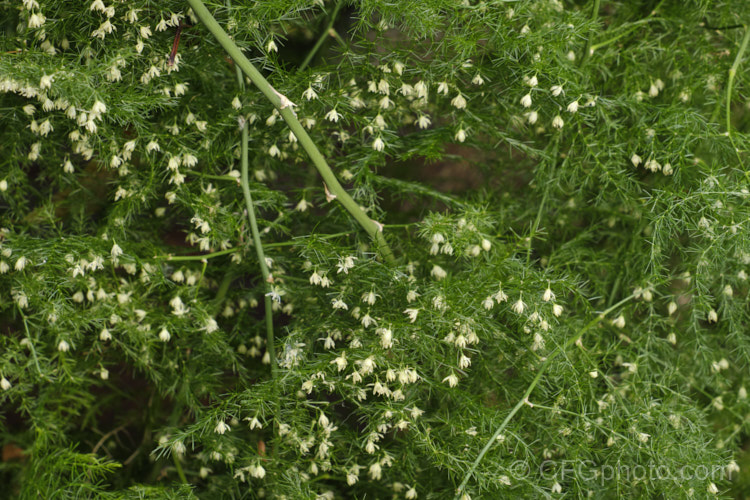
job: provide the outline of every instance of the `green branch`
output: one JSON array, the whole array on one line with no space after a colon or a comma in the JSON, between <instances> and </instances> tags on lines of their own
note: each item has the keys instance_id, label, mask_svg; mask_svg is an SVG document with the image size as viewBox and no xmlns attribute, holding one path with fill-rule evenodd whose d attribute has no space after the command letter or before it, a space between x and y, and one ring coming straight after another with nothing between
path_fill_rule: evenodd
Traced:
<instances>
[{"instance_id":1,"label":"green branch","mask_svg":"<svg viewBox=\"0 0 750 500\"><path fill-rule=\"evenodd\" d=\"M334 36L333 26L340 10L343 5L343 0L339 0L336 5L332 14L331 14L329 22L326 28L319 38L316 43L307 55L305 59L299 67L299 71L304 70L310 63L324 42L327 36Z\"/></svg>"},{"instance_id":2,"label":"green branch","mask_svg":"<svg viewBox=\"0 0 750 500\"><path fill-rule=\"evenodd\" d=\"M750 27L745 26L745 33L738 52L732 66L729 70L729 76L727 84L726 103L726 131L729 138L741 164L742 164L742 160L736 145L732 136L731 117L731 99L733 90L734 80L749 42L750 40Z\"/></svg>"},{"instance_id":3,"label":"green branch","mask_svg":"<svg viewBox=\"0 0 750 500\"><path fill-rule=\"evenodd\" d=\"M395 263L395 258L382 233L382 226L368 217L365 213L340 184L324 158L297 118L293 108L294 104L285 96L276 91L247 58L213 17L201 0L187 0L195 14L217 40L234 62L250 79L271 103L276 107L287 124L309 156L311 160L323 179L328 189L377 244L386 262L390 264Z\"/></svg>"},{"instance_id":4,"label":"green branch","mask_svg":"<svg viewBox=\"0 0 750 500\"><path fill-rule=\"evenodd\" d=\"M592 22L595 22L598 18L600 6L600 0L594 0L594 5L593 3L591 18ZM581 59L582 61L586 59L593 51L592 46L592 36L589 36L587 42L585 51Z\"/></svg>"},{"instance_id":5,"label":"green branch","mask_svg":"<svg viewBox=\"0 0 750 500\"><path fill-rule=\"evenodd\" d=\"M608 308L587 324L575 335L569 339L563 346L557 348L544 362L524 394L507 416L480 452L459 486L456 491L456 499L459 499L465 487L481 461L498 437L504 430L515 415L525 404L530 404L528 399L536 386L540 382L546 371L557 357L578 341L589 330L596 325L608 314L622 305L633 299L633 295L630 295L616 304Z\"/></svg>"},{"instance_id":6,"label":"green branch","mask_svg":"<svg viewBox=\"0 0 750 500\"><path fill-rule=\"evenodd\" d=\"M613 43L636 30L640 25L663 20L660 18L652 17L649 17L620 26L620 28L629 27L617 35L616 35L609 39L590 46L589 51L593 52ZM653 15L656 9L649 15Z\"/></svg>"},{"instance_id":7,"label":"green branch","mask_svg":"<svg viewBox=\"0 0 750 500\"><path fill-rule=\"evenodd\" d=\"M249 136L247 124L243 122L241 126L241 175L240 182L244 197L254 245L257 255L266 292L264 296L266 330L267 336L267 349L270 359L272 378L275 383L277 377L277 367L274 342L271 290L273 278L268 268L255 214L254 205L249 187L249 171L248 148ZM237 78L240 90L244 92L244 83L241 71L237 67Z\"/></svg>"}]
</instances>

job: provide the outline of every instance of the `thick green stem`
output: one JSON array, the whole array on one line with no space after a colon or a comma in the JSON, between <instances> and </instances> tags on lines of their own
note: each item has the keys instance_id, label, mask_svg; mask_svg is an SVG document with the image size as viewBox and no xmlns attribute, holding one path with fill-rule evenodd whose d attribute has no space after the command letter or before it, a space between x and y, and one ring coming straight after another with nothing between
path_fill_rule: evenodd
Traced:
<instances>
[{"instance_id":1,"label":"thick green stem","mask_svg":"<svg viewBox=\"0 0 750 500\"><path fill-rule=\"evenodd\" d=\"M328 189L377 244L386 262L390 264L395 263L395 259L382 233L382 226L371 219L364 212L339 183L333 172L320 152L297 118L293 108L294 104L285 96L276 91L247 58L213 17L201 0L187 0L195 14L217 40L234 62L241 69L276 108L309 156L311 160L323 179Z\"/></svg>"},{"instance_id":2,"label":"thick green stem","mask_svg":"<svg viewBox=\"0 0 750 500\"><path fill-rule=\"evenodd\" d=\"M729 71L729 75L727 84L726 103L726 130L731 142L740 162L742 162L739 152L732 136L731 117L731 101L735 76L739 67L750 40L750 27L745 26L745 33L741 43L740 48L734 61Z\"/></svg>"},{"instance_id":3,"label":"thick green stem","mask_svg":"<svg viewBox=\"0 0 750 500\"><path fill-rule=\"evenodd\" d=\"M343 5L343 0L339 0L336 5L330 17L328 25L306 57L300 66L299 71L304 70L310 63L328 36L333 36L332 29L337 17L338 13Z\"/></svg>"},{"instance_id":4,"label":"thick green stem","mask_svg":"<svg viewBox=\"0 0 750 500\"><path fill-rule=\"evenodd\" d=\"M565 344L557 348L544 362L539 369L536 375L521 398L506 417L480 452L460 484L456 491L456 499L460 498L468 482L486 453L504 430L515 415L525 404L532 404L527 400L552 363L556 358L579 340L589 330L605 318L608 314L634 298L630 295L616 304L608 308L587 324L575 335L568 340Z\"/></svg>"},{"instance_id":5,"label":"thick green stem","mask_svg":"<svg viewBox=\"0 0 750 500\"><path fill-rule=\"evenodd\" d=\"M594 0L594 5L593 3L591 18L592 22L596 21L598 17L600 6L600 0ZM589 36L587 42L586 49L581 59L584 60L589 56L592 51L592 40L593 36Z\"/></svg>"},{"instance_id":6,"label":"thick green stem","mask_svg":"<svg viewBox=\"0 0 750 500\"><path fill-rule=\"evenodd\" d=\"M264 302L265 308L267 343L267 351L270 358L271 371L273 380L276 381L277 368L274 343L271 291L271 286L273 282L273 278L268 268L255 214L254 205L249 187L249 168L248 149L249 135L246 123L241 123L241 175L240 182L244 197L254 245L259 263L266 293ZM239 68L237 68L237 78L240 89L244 91L244 81Z\"/></svg>"},{"instance_id":7,"label":"thick green stem","mask_svg":"<svg viewBox=\"0 0 750 500\"><path fill-rule=\"evenodd\" d=\"M607 40L590 46L590 51L594 52L604 47L613 43L636 30L641 25L656 21L661 21L661 18L652 17L648 17L637 21L620 26L620 28L628 27L624 31ZM655 9L650 15L654 15Z\"/></svg>"}]
</instances>

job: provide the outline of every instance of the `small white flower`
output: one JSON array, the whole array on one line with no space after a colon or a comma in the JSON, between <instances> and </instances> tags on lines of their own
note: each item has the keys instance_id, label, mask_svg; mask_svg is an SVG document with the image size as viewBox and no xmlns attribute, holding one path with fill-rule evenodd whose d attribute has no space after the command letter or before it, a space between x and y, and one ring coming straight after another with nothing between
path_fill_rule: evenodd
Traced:
<instances>
[{"instance_id":1,"label":"small white flower","mask_svg":"<svg viewBox=\"0 0 750 500\"><path fill-rule=\"evenodd\" d=\"M16 302L19 308L23 309L27 307L28 307L28 298L26 294L22 292L19 292L14 295L14 299Z\"/></svg>"},{"instance_id":2,"label":"small white flower","mask_svg":"<svg viewBox=\"0 0 750 500\"><path fill-rule=\"evenodd\" d=\"M555 299L555 295L552 291L550 287L548 286L544 293L542 298L546 303Z\"/></svg>"},{"instance_id":3,"label":"small white flower","mask_svg":"<svg viewBox=\"0 0 750 500\"><path fill-rule=\"evenodd\" d=\"M527 80L526 83L529 87L536 87L538 84L538 80L536 76L533 76Z\"/></svg>"},{"instance_id":4,"label":"small white flower","mask_svg":"<svg viewBox=\"0 0 750 500\"><path fill-rule=\"evenodd\" d=\"M526 114L527 120L527 121L530 125L534 125L538 120L538 114L536 111L532 111Z\"/></svg>"},{"instance_id":5,"label":"small white flower","mask_svg":"<svg viewBox=\"0 0 750 500\"><path fill-rule=\"evenodd\" d=\"M278 52L278 48L274 40L270 40L266 45L266 52L270 53L271 52Z\"/></svg>"},{"instance_id":6,"label":"small white flower","mask_svg":"<svg viewBox=\"0 0 750 500\"><path fill-rule=\"evenodd\" d=\"M17 260L14 267L16 271L22 271L26 265L28 261L24 256L20 256Z\"/></svg>"},{"instance_id":7,"label":"small white flower","mask_svg":"<svg viewBox=\"0 0 750 500\"><path fill-rule=\"evenodd\" d=\"M209 318L206 322L204 327L203 330L205 330L207 334L208 333L212 333L218 330L219 328L217 323L215 319L213 318Z\"/></svg>"},{"instance_id":8,"label":"small white flower","mask_svg":"<svg viewBox=\"0 0 750 500\"><path fill-rule=\"evenodd\" d=\"M558 115L556 116L555 116L552 122L552 126L555 128L560 129L564 126L564 122L562 118Z\"/></svg>"},{"instance_id":9,"label":"small white flower","mask_svg":"<svg viewBox=\"0 0 750 500\"><path fill-rule=\"evenodd\" d=\"M456 133L454 137L455 140L461 143L465 141L467 135L465 130L461 127Z\"/></svg>"},{"instance_id":10,"label":"small white flower","mask_svg":"<svg viewBox=\"0 0 750 500\"><path fill-rule=\"evenodd\" d=\"M159 339L163 342L167 342L171 339L171 335L167 329L163 327L159 334Z\"/></svg>"},{"instance_id":11,"label":"small white flower","mask_svg":"<svg viewBox=\"0 0 750 500\"><path fill-rule=\"evenodd\" d=\"M348 306L344 301L339 298L334 298L336 299L332 299L332 305L333 309L339 310L343 309L344 310L348 310Z\"/></svg>"},{"instance_id":12,"label":"small white flower","mask_svg":"<svg viewBox=\"0 0 750 500\"><path fill-rule=\"evenodd\" d=\"M0 381L0 388L4 391L5 391L9 390L12 386L12 385L4 376Z\"/></svg>"},{"instance_id":13,"label":"small white flower","mask_svg":"<svg viewBox=\"0 0 750 500\"><path fill-rule=\"evenodd\" d=\"M68 342L64 340L62 340L58 343L57 350L61 352L67 352L70 350L70 346Z\"/></svg>"},{"instance_id":14,"label":"small white flower","mask_svg":"<svg viewBox=\"0 0 750 500\"><path fill-rule=\"evenodd\" d=\"M553 312L554 316L558 317L562 314L563 310L563 308L562 306L558 304L554 304L553 307Z\"/></svg>"},{"instance_id":15,"label":"small white flower","mask_svg":"<svg viewBox=\"0 0 750 500\"><path fill-rule=\"evenodd\" d=\"M579 105L578 101L576 100L574 101L572 101L567 107L567 111L571 113L575 113L578 111Z\"/></svg>"},{"instance_id":16,"label":"small white flower","mask_svg":"<svg viewBox=\"0 0 750 500\"><path fill-rule=\"evenodd\" d=\"M532 105L532 100L530 92L521 98L520 103L523 107L528 108Z\"/></svg>"},{"instance_id":17,"label":"small white flower","mask_svg":"<svg viewBox=\"0 0 750 500\"><path fill-rule=\"evenodd\" d=\"M338 373L339 372L343 371L346 367L348 363L346 359L346 353L342 351L342 354L338 357L331 361L330 364L335 364L337 368Z\"/></svg>"},{"instance_id":18,"label":"small white flower","mask_svg":"<svg viewBox=\"0 0 750 500\"><path fill-rule=\"evenodd\" d=\"M121 255L123 254L123 252L120 246L115 243L117 242L113 242L113 245L110 252L113 259L115 259Z\"/></svg>"},{"instance_id":19,"label":"small white flower","mask_svg":"<svg viewBox=\"0 0 750 500\"><path fill-rule=\"evenodd\" d=\"M392 331L388 328L380 328L375 331L381 336L381 345L384 349L388 349L392 348L393 344L393 336Z\"/></svg>"},{"instance_id":20,"label":"small white flower","mask_svg":"<svg viewBox=\"0 0 750 500\"><path fill-rule=\"evenodd\" d=\"M636 167L637 167L642 163L642 159L638 154L634 153L631 157L631 163Z\"/></svg>"},{"instance_id":21,"label":"small white flower","mask_svg":"<svg viewBox=\"0 0 750 500\"><path fill-rule=\"evenodd\" d=\"M310 85L303 93L302 96L308 101L313 100L318 98L318 94L315 91Z\"/></svg>"},{"instance_id":22,"label":"small white flower","mask_svg":"<svg viewBox=\"0 0 750 500\"><path fill-rule=\"evenodd\" d=\"M379 101L379 107L382 109L390 109L393 105L393 101L387 96L383 96Z\"/></svg>"},{"instance_id":23,"label":"small white flower","mask_svg":"<svg viewBox=\"0 0 750 500\"><path fill-rule=\"evenodd\" d=\"M563 94L563 87L560 85L553 85L550 90L551 90L551 92L554 97L558 97L562 92Z\"/></svg>"},{"instance_id":24,"label":"small white flower","mask_svg":"<svg viewBox=\"0 0 750 500\"><path fill-rule=\"evenodd\" d=\"M296 206L295 209L296 210L300 212L304 212L308 210L309 207L313 207L314 205L303 198Z\"/></svg>"},{"instance_id":25,"label":"small white flower","mask_svg":"<svg viewBox=\"0 0 750 500\"><path fill-rule=\"evenodd\" d=\"M438 84L438 87L437 92L444 95L448 95L449 90L447 82L443 81Z\"/></svg>"},{"instance_id":26,"label":"small white flower","mask_svg":"<svg viewBox=\"0 0 750 500\"><path fill-rule=\"evenodd\" d=\"M97 100L92 107L91 112L91 113L96 114L101 114L106 113L107 109L105 104L101 101Z\"/></svg>"},{"instance_id":27,"label":"small white flower","mask_svg":"<svg viewBox=\"0 0 750 500\"><path fill-rule=\"evenodd\" d=\"M368 473L371 478L371 479L376 481L381 479L382 477L382 470L381 466L379 462L376 462L370 465Z\"/></svg>"},{"instance_id":28,"label":"small white flower","mask_svg":"<svg viewBox=\"0 0 750 500\"><path fill-rule=\"evenodd\" d=\"M41 77L39 85L40 89L44 90L45 89L50 89L52 83L53 77L45 74Z\"/></svg>"},{"instance_id":29,"label":"small white flower","mask_svg":"<svg viewBox=\"0 0 750 500\"><path fill-rule=\"evenodd\" d=\"M45 23L46 19L44 15L40 12L41 13L32 13L28 21L28 26L30 29L39 28Z\"/></svg>"},{"instance_id":30,"label":"small white flower","mask_svg":"<svg viewBox=\"0 0 750 500\"><path fill-rule=\"evenodd\" d=\"M372 291L371 291L364 293L361 298L363 302L370 305L374 305L376 301L378 296Z\"/></svg>"},{"instance_id":31,"label":"small white flower","mask_svg":"<svg viewBox=\"0 0 750 500\"><path fill-rule=\"evenodd\" d=\"M347 256L339 259L337 266L338 270L337 269L337 274L343 273L348 275L348 271L354 267L354 261L357 260L357 257L351 256Z\"/></svg>"},{"instance_id":32,"label":"small white flower","mask_svg":"<svg viewBox=\"0 0 750 500\"><path fill-rule=\"evenodd\" d=\"M482 74L477 73L472 80L472 84L481 86L482 84L483 86L484 81L481 75Z\"/></svg>"},{"instance_id":33,"label":"small white flower","mask_svg":"<svg viewBox=\"0 0 750 500\"><path fill-rule=\"evenodd\" d=\"M260 465L254 465L256 466L251 466L250 474L254 477L260 479L264 478L266 473L265 469Z\"/></svg>"},{"instance_id":34,"label":"small white flower","mask_svg":"<svg viewBox=\"0 0 750 500\"><path fill-rule=\"evenodd\" d=\"M453 373L451 373L451 374L443 379L442 382L447 383L452 388L458 385L459 380L457 376Z\"/></svg>"},{"instance_id":35,"label":"small white flower","mask_svg":"<svg viewBox=\"0 0 750 500\"><path fill-rule=\"evenodd\" d=\"M226 431L230 430L230 426L223 421L218 421L214 429L214 432L218 434L223 435Z\"/></svg>"},{"instance_id":36,"label":"small white flower","mask_svg":"<svg viewBox=\"0 0 750 500\"><path fill-rule=\"evenodd\" d=\"M333 109L326 113L325 118L330 121L336 123L342 115L339 113L337 111L334 107Z\"/></svg>"},{"instance_id":37,"label":"small white flower","mask_svg":"<svg viewBox=\"0 0 750 500\"><path fill-rule=\"evenodd\" d=\"M425 129L429 127L431 125L431 121L429 117L425 114L421 114L417 120L413 123L416 125L421 129Z\"/></svg>"},{"instance_id":38,"label":"small white flower","mask_svg":"<svg viewBox=\"0 0 750 500\"><path fill-rule=\"evenodd\" d=\"M190 168L194 166L198 163L198 160L196 156L190 153L186 153L182 158L182 165L187 167Z\"/></svg>"},{"instance_id":39,"label":"small white flower","mask_svg":"<svg viewBox=\"0 0 750 500\"><path fill-rule=\"evenodd\" d=\"M107 328L104 328L100 333L99 337L101 341L108 341L112 339L112 335L111 334Z\"/></svg>"},{"instance_id":40,"label":"small white flower","mask_svg":"<svg viewBox=\"0 0 750 500\"><path fill-rule=\"evenodd\" d=\"M625 326L626 322L624 317L621 313L619 316L612 321L612 325L618 328L622 328Z\"/></svg>"},{"instance_id":41,"label":"small white flower","mask_svg":"<svg viewBox=\"0 0 750 500\"><path fill-rule=\"evenodd\" d=\"M384 142L380 136L379 136L373 141L372 146L372 148L377 151L381 152L383 151L385 147L385 143Z\"/></svg>"},{"instance_id":42,"label":"small white flower","mask_svg":"<svg viewBox=\"0 0 750 500\"><path fill-rule=\"evenodd\" d=\"M652 158L650 158L645 162L644 167L648 170L652 172L660 171L661 167L661 166L657 161Z\"/></svg>"},{"instance_id":43,"label":"small white flower","mask_svg":"<svg viewBox=\"0 0 750 500\"><path fill-rule=\"evenodd\" d=\"M709 323L715 323L718 321L718 317L717 312L713 309L711 309L708 314L707 318Z\"/></svg>"},{"instance_id":44,"label":"small white flower","mask_svg":"<svg viewBox=\"0 0 750 500\"><path fill-rule=\"evenodd\" d=\"M465 98L463 97L461 93L457 94L451 101L451 103L455 108L460 109L465 109L466 107L467 102Z\"/></svg>"},{"instance_id":45,"label":"small white flower","mask_svg":"<svg viewBox=\"0 0 750 500\"><path fill-rule=\"evenodd\" d=\"M431 275L437 279L437 280L441 280L445 278L447 276L447 272L441 267L437 265L434 265L432 270L431 271Z\"/></svg>"},{"instance_id":46,"label":"small white flower","mask_svg":"<svg viewBox=\"0 0 750 500\"><path fill-rule=\"evenodd\" d=\"M411 323L415 322L417 318L419 313L419 309L408 308L403 311L409 318Z\"/></svg>"},{"instance_id":47,"label":"small white flower","mask_svg":"<svg viewBox=\"0 0 750 500\"><path fill-rule=\"evenodd\" d=\"M491 310L493 308L494 304L493 298L492 296L488 296L482 303L483 307L487 310Z\"/></svg>"},{"instance_id":48,"label":"small white flower","mask_svg":"<svg viewBox=\"0 0 750 500\"><path fill-rule=\"evenodd\" d=\"M524 311L527 305L523 302L522 297L519 297L519 300L512 305L512 309L515 313L519 314L523 314Z\"/></svg>"}]
</instances>

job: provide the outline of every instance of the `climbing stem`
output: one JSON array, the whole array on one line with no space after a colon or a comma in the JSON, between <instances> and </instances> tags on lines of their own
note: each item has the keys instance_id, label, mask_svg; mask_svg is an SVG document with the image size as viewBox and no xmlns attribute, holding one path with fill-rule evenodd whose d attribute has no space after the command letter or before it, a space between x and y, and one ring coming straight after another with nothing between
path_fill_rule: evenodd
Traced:
<instances>
[{"instance_id":1,"label":"climbing stem","mask_svg":"<svg viewBox=\"0 0 750 500\"><path fill-rule=\"evenodd\" d=\"M543 362L536 375L521 398L506 417L498 428L482 449L463 479L456 491L456 499L460 498L468 482L486 453L504 430L512 419L525 404L532 406L528 399L554 360L571 346L580 340L585 333L600 322L611 312L634 298L632 294L602 312L582 328L573 336L560 346Z\"/></svg>"},{"instance_id":2,"label":"climbing stem","mask_svg":"<svg viewBox=\"0 0 750 500\"><path fill-rule=\"evenodd\" d=\"M255 214L254 205L249 186L249 166L248 149L249 135L246 123L241 123L241 173L240 182L244 197L254 245L257 255L265 289L265 318L267 341L267 351L269 355L273 381L275 382L277 369L274 342L271 290L273 278L268 268ZM244 81L239 68L237 68L237 78L240 89L244 91Z\"/></svg>"},{"instance_id":3,"label":"climbing stem","mask_svg":"<svg viewBox=\"0 0 750 500\"><path fill-rule=\"evenodd\" d=\"M338 13L343 5L343 0L339 0L330 16L328 25L320 36L316 43L307 55L305 59L299 67L299 71L303 70L310 64L314 57L325 41L328 36L335 37L333 29L333 26L337 18Z\"/></svg>"},{"instance_id":4,"label":"climbing stem","mask_svg":"<svg viewBox=\"0 0 750 500\"><path fill-rule=\"evenodd\" d=\"M194 13L216 39L241 70L276 108L309 156L312 162L323 179L328 189L376 243L385 261L390 264L396 263L392 252L384 238L381 225L370 219L339 183L330 167L310 137L302 126L293 109L294 104L285 96L276 91L263 76L247 58L218 23L205 6L201 0L187 0Z\"/></svg>"},{"instance_id":5,"label":"climbing stem","mask_svg":"<svg viewBox=\"0 0 750 500\"><path fill-rule=\"evenodd\" d=\"M742 162L739 152L732 136L731 117L731 102L734 82L737 71L738 70L747 47L750 40L750 27L745 25L745 32L739 50L733 63L729 71L729 75L727 84L726 101L726 131L741 164Z\"/></svg>"},{"instance_id":6,"label":"climbing stem","mask_svg":"<svg viewBox=\"0 0 750 500\"><path fill-rule=\"evenodd\" d=\"M592 22L595 22L598 18L600 6L600 0L594 0L591 17ZM589 56L592 51L592 40L593 36L589 36L588 39L585 52L582 56L582 60L585 60Z\"/></svg>"}]
</instances>

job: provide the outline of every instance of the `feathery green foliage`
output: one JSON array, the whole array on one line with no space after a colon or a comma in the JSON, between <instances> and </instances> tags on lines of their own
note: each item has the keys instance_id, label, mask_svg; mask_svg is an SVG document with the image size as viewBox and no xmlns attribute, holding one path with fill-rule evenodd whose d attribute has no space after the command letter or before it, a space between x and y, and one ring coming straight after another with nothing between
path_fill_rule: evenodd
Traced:
<instances>
[{"instance_id":1,"label":"feathery green foliage","mask_svg":"<svg viewBox=\"0 0 750 500\"><path fill-rule=\"evenodd\" d=\"M748 269L750 265L750 94L750 13L744 0L565 0L406 0L130 1L0 0L0 429L2 498L455 498L740 498L750 493L748 439L750 433Z\"/></svg>"}]
</instances>

